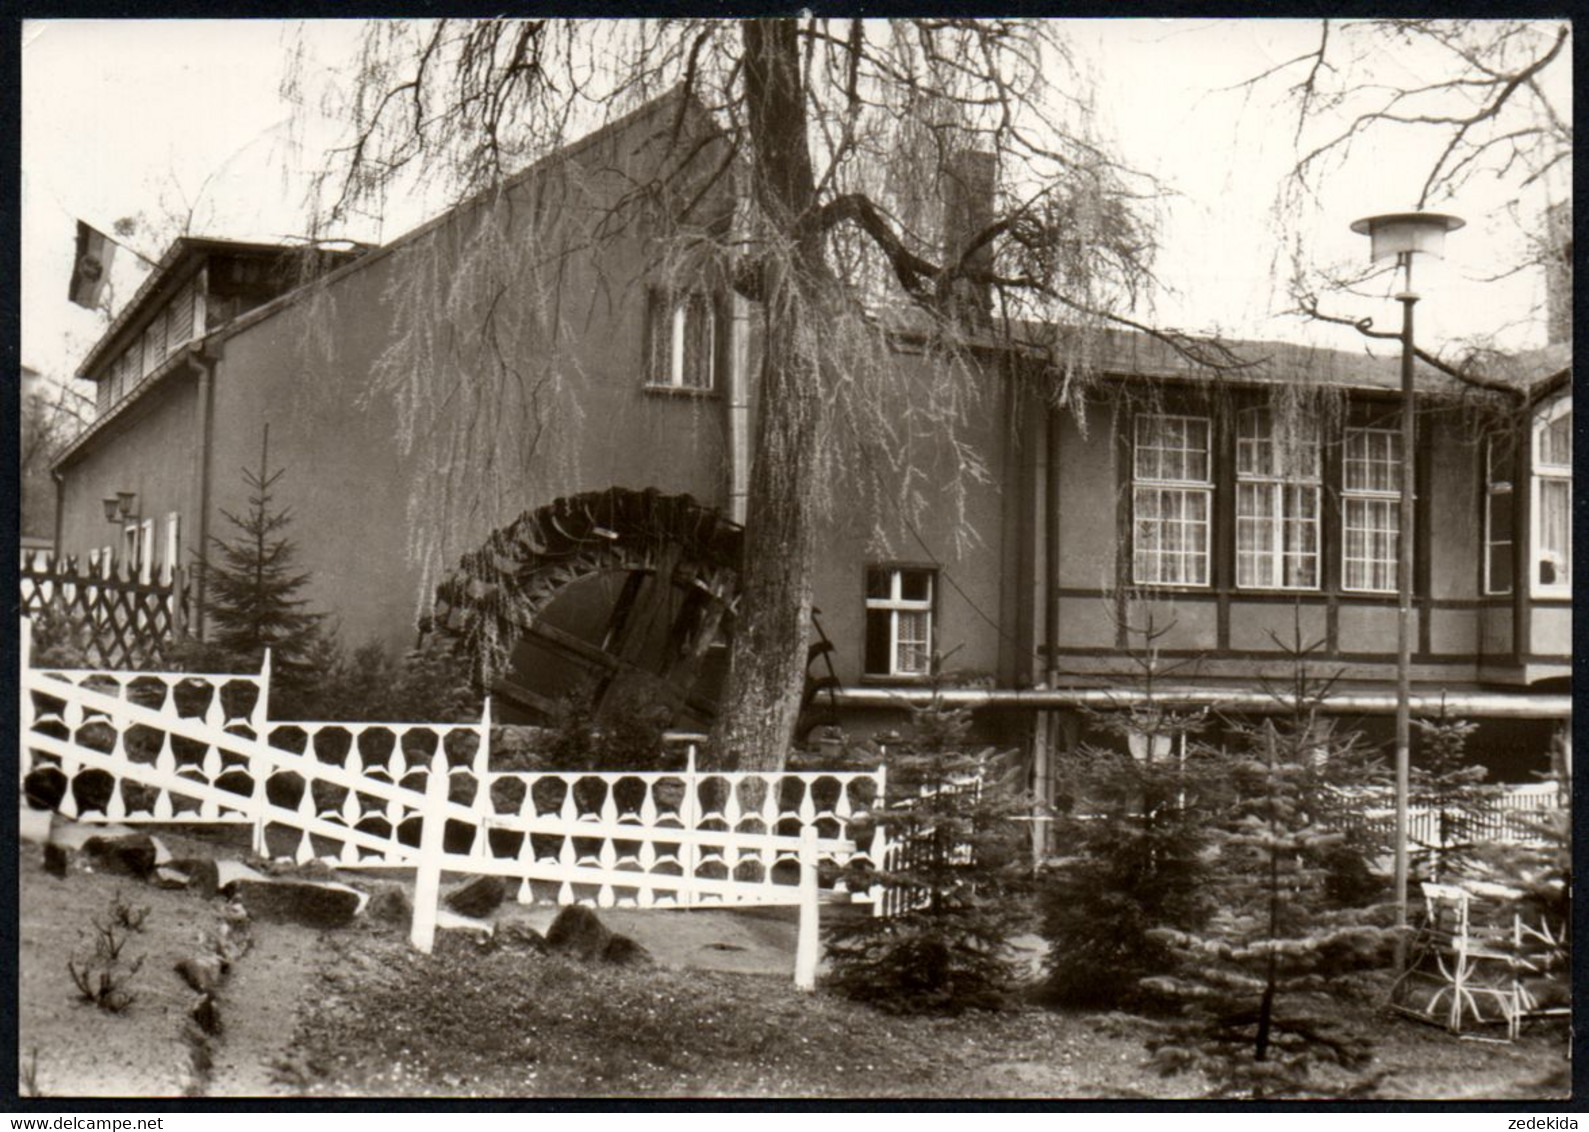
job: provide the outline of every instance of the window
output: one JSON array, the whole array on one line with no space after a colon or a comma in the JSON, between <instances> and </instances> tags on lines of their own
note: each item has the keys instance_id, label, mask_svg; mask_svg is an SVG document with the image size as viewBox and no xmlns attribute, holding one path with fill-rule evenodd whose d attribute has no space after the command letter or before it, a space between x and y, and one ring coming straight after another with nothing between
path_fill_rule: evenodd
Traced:
<instances>
[{"instance_id":1,"label":"window","mask_svg":"<svg viewBox=\"0 0 1589 1132\"><path fill-rule=\"evenodd\" d=\"M1572 415L1571 400L1563 398L1542 413L1533 430L1531 590L1545 596L1565 596L1571 592L1571 533Z\"/></svg>"},{"instance_id":2,"label":"window","mask_svg":"<svg viewBox=\"0 0 1589 1132\"><path fill-rule=\"evenodd\" d=\"M1342 494L1343 568L1342 589L1365 592L1396 592L1400 518L1400 492L1404 471L1399 428L1347 428L1345 436Z\"/></svg>"},{"instance_id":3,"label":"window","mask_svg":"<svg viewBox=\"0 0 1589 1132\"><path fill-rule=\"evenodd\" d=\"M867 570L865 645L865 672L869 675L896 676L926 676L931 674L934 592L935 579L933 570L872 567Z\"/></svg>"},{"instance_id":4,"label":"window","mask_svg":"<svg viewBox=\"0 0 1589 1132\"><path fill-rule=\"evenodd\" d=\"M1320 505L1320 450L1316 419L1307 417L1277 429L1270 410L1260 408L1244 410L1238 417L1237 438L1236 561L1237 586L1244 588L1316 589L1319 585Z\"/></svg>"},{"instance_id":5,"label":"window","mask_svg":"<svg viewBox=\"0 0 1589 1132\"><path fill-rule=\"evenodd\" d=\"M649 342L646 383L650 387L707 391L714 388L716 359L718 347L718 320L714 301L705 291L696 290L680 294L657 289L650 293Z\"/></svg>"},{"instance_id":6,"label":"window","mask_svg":"<svg viewBox=\"0 0 1589 1132\"><path fill-rule=\"evenodd\" d=\"M1511 594L1513 587L1513 557L1514 494L1512 484L1514 453L1511 439L1509 435L1490 438L1486 444L1485 461L1485 529L1484 590L1486 594L1497 595Z\"/></svg>"},{"instance_id":7,"label":"window","mask_svg":"<svg viewBox=\"0 0 1589 1132\"><path fill-rule=\"evenodd\" d=\"M1210 425L1205 417L1142 414L1136 417L1133 451L1133 580L1142 585L1207 585L1209 580L1209 555L1212 482L1210 476Z\"/></svg>"}]
</instances>

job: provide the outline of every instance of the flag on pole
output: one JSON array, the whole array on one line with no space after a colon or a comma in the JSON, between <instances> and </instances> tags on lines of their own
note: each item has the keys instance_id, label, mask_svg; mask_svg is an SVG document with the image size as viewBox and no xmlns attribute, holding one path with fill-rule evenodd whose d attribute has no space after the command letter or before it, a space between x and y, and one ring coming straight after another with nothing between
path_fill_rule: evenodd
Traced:
<instances>
[{"instance_id":1,"label":"flag on pole","mask_svg":"<svg viewBox=\"0 0 1589 1132\"><path fill-rule=\"evenodd\" d=\"M69 289L69 300L88 309L98 309L102 295L109 279L109 272L117 245L107 236L79 220L76 232L76 254Z\"/></svg>"}]
</instances>

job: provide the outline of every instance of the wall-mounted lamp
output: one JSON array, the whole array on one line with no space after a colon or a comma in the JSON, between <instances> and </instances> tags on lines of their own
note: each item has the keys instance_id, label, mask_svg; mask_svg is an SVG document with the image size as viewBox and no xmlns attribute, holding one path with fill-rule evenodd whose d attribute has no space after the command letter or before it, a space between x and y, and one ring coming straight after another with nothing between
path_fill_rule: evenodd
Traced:
<instances>
[{"instance_id":1,"label":"wall-mounted lamp","mask_svg":"<svg viewBox=\"0 0 1589 1132\"><path fill-rule=\"evenodd\" d=\"M137 493L129 491L122 491L112 495L104 497L102 501L106 520L112 523L123 523L134 517Z\"/></svg>"}]
</instances>

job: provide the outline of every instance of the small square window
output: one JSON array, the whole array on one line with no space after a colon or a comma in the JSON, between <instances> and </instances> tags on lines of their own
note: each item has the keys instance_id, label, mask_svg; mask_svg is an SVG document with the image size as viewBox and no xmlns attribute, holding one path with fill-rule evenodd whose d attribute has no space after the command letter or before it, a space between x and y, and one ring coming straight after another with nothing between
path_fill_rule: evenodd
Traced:
<instances>
[{"instance_id":1,"label":"small square window","mask_svg":"<svg viewBox=\"0 0 1589 1132\"><path fill-rule=\"evenodd\" d=\"M904 569L873 567L867 570L866 584L865 671L868 675L917 677L930 675L932 667L935 571L928 569Z\"/></svg>"}]
</instances>

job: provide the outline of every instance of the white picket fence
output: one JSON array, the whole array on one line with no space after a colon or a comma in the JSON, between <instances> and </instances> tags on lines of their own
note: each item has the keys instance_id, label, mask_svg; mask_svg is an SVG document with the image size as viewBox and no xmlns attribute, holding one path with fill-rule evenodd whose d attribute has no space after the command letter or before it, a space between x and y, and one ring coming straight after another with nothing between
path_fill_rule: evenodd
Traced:
<instances>
[{"instance_id":1,"label":"white picket fence","mask_svg":"<svg viewBox=\"0 0 1589 1132\"><path fill-rule=\"evenodd\" d=\"M1561 785L1554 780L1518 785L1498 784L1480 787L1477 794L1486 804L1479 813L1463 813L1459 818L1463 841L1495 844L1537 845L1542 843L1541 828L1554 815L1563 810L1566 800ZM1353 796L1359 807L1354 823L1389 837L1394 827L1393 799L1387 790L1359 791ZM1444 849L1442 814L1438 808L1414 804L1408 809L1408 839L1418 849Z\"/></svg>"},{"instance_id":2,"label":"white picket fence","mask_svg":"<svg viewBox=\"0 0 1589 1132\"><path fill-rule=\"evenodd\" d=\"M881 829L864 848L846 837L849 820L884 798L887 771L698 772L692 744L684 772L503 772L490 770L490 700L478 724L277 722L269 719L270 657L257 675L35 669L31 666L30 624L22 619L20 775L51 765L63 776L62 814L80 821L251 824L255 849L263 854L286 838L298 863L320 860L344 869L416 869L414 945L430 950L442 872L517 878L519 901L643 908L744 904L798 904L802 911L796 982L809 986L814 976L819 863L881 860L887 849ZM829 897L868 903L870 894L847 892L840 880L829 888Z\"/></svg>"}]
</instances>

